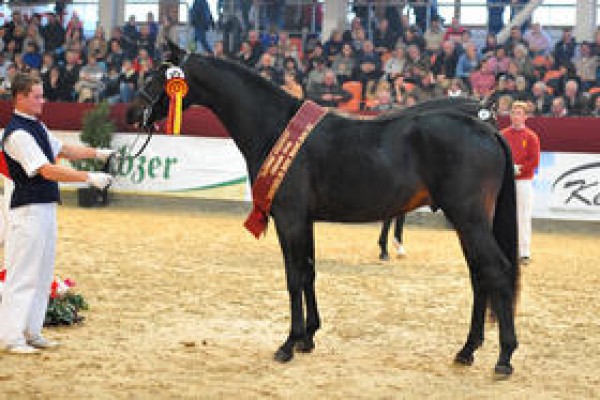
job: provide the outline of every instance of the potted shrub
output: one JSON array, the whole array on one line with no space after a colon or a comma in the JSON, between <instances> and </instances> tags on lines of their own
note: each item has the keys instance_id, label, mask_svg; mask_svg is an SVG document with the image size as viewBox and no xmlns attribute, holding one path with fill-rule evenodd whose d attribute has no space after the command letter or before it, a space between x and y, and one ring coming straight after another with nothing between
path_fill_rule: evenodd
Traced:
<instances>
[{"instance_id":1,"label":"potted shrub","mask_svg":"<svg viewBox=\"0 0 600 400\"><path fill-rule=\"evenodd\" d=\"M80 137L81 142L93 148L110 148L113 135L115 131L115 124L109 119L110 109L107 102L101 102L92 109L84 114L83 119L83 125ZM77 192L78 200L78 204L83 207L103 206L108 204L108 189L101 190L90 186L89 187L79 188ZM73 162L74 167L80 170L91 171L102 171L105 162L95 159L79 160Z\"/></svg>"}]
</instances>

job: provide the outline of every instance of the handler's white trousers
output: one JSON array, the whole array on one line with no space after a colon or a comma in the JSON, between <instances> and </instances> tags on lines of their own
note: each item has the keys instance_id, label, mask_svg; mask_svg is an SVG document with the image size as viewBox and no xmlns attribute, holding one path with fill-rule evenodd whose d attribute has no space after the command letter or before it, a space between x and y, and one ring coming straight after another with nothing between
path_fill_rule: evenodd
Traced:
<instances>
[{"instance_id":1,"label":"handler's white trousers","mask_svg":"<svg viewBox=\"0 0 600 400\"><path fill-rule=\"evenodd\" d=\"M531 257L530 249L532 230L532 217L533 195L532 180L516 180L517 213L519 247L519 257Z\"/></svg>"},{"instance_id":2,"label":"handler's white trousers","mask_svg":"<svg viewBox=\"0 0 600 400\"><path fill-rule=\"evenodd\" d=\"M0 305L0 346L19 345L25 344L27 338L41 334L49 298L55 263L55 247L57 234L56 211L56 203L48 204L33 204L10 209L8 215L8 228L5 246L5 263L7 271L6 279Z\"/></svg>"}]
</instances>

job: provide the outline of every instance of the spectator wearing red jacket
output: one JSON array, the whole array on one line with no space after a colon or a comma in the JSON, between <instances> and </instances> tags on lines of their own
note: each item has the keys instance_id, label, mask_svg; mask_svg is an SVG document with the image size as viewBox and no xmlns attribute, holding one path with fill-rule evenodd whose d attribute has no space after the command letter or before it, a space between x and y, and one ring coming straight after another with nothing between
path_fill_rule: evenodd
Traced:
<instances>
[{"instance_id":1,"label":"spectator wearing red jacket","mask_svg":"<svg viewBox=\"0 0 600 400\"><path fill-rule=\"evenodd\" d=\"M519 255L521 263L526 264L530 262L531 222L532 216L533 194L532 182L535 170L538 167L540 158L540 147L538 135L532 130L525 126L525 122L527 118L527 103L517 101L512 104L510 116L511 126L500 131L507 141L511 149L513 158L516 182L517 208L518 231L519 241Z\"/></svg>"}]
</instances>

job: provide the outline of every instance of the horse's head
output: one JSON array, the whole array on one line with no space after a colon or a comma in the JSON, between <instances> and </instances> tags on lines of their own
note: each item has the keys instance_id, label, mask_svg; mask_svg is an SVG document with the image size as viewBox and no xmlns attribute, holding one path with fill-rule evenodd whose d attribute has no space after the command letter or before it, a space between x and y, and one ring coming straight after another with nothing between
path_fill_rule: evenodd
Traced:
<instances>
[{"instance_id":1,"label":"horse's head","mask_svg":"<svg viewBox=\"0 0 600 400\"><path fill-rule=\"evenodd\" d=\"M136 125L148 131L152 130L154 123L166 117L168 112L168 97L165 91L165 85L168 78L181 73L188 56L186 52L170 41L168 42L170 55L167 60L160 64L156 70L146 78L143 84L139 89L136 96L129 106L126 112L126 120L128 124Z\"/></svg>"}]
</instances>

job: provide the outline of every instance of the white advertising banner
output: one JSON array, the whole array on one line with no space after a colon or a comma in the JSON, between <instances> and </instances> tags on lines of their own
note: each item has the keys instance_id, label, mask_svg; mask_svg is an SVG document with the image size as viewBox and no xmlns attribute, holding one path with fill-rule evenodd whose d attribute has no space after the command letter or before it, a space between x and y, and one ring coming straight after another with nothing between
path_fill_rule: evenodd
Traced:
<instances>
[{"instance_id":1,"label":"white advertising banner","mask_svg":"<svg viewBox=\"0 0 600 400\"><path fill-rule=\"evenodd\" d=\"M543 152L537 174L534 179L534 203L533 216L537 218L548 218L582 220L600 220L600 154L564 153L557 153Z\"/></svg>"},{"instance_id":2,"label":"white advertising banner","mask_svg":"<svg viewBox=\"0 0 600 400\"><path fill-rule=\"evenodd\" d=\"M126 191L163 193L171 195L236 200L250 200L245 161L231 139L157 135L152 137L145 151L137 158L132 157L145 141L146 135L116 134L112 146L117 149L121 157L117 167L117 179L113 188L118 191ZM534 218L570 219L575 220L600 220L600 154L564 153L543 152L538 170L534 179ZM55 134L65 141L72 142L78 140L78 132L59 132Z\"/></svg>"},{"instance_id":3,"label":"white advertising banner","mask_svg":"<svg viewBox=\"0 0 600 400\"><path fill-rule=\"evenodd\" d=\"M119 156L116 165L116 180L111 190L126 192L153 192L176 195L241 200L248 199L247 176L245 162L241 154L231 139L157 135L153 136L141 155L134 159L135 153L141 148L146 140L147 135L116 134L113 139L112 147L117 150ZM79 133L59 131L53 133L66 143L78 143Z\"/></svg>"}]
</instances>

